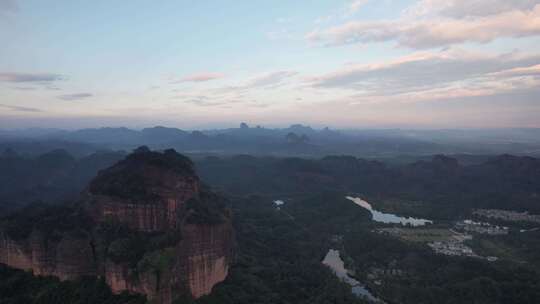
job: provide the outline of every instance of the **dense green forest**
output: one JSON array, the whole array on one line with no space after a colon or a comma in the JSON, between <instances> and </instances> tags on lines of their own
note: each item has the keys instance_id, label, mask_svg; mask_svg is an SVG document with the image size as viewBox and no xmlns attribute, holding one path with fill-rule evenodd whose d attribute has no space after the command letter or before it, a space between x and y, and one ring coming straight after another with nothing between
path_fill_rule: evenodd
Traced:
<instances>
[{"instance_id":1,"label":"dense green forest","mask_svg":"<svg viewBox=\"0 0 540 304\"><path fill-rule=\"evenodd\" d=\"M392 237L372 232L376 227L385 226L365 219L370 217L362 213L363 209L357 207L338 193L326 193L288 200L282 209L293 217L297 224L321 237L326 238L336 235L342 236L340 248L350 268L354 269L361 280L367 282L366 275L374 270L385 271L380 277L381 285L368 284L370 288L389 303L509 303L538 303L540 299L540 274L537 261L540 256L533 251L540 243L540 234L529 234L526 243L513 238L515 247L532 246L527 252L529 260L527 264L504 260L493 263L480 259L437 255L424 244L403 241ZM506 242L510 242L510 237L502 237Z\"/></svg>"},{"instance_id":2,"label":"dense green forest","mask_svg":"<svg viewBox=\"0 0 540 304\"><path fill-rule=\"evenodd\" d=\"M216 188L220 187L226 191L237 194L259 193L273 195L327 191L336 191L360 193L374 201L396 199L422 202L432 218L452 219L472 208L493 208L524 211L540 214L540 159L505 155L493 157L487 161L470 165L461 165L457 159L438 154L427 161L420 161L405 165L393 166L377 161L371 161L348 156L330 156L318 159L287 158L283 159L240 156L229 158L209 158L197 162L197 168L201 178Z\"/></svg>"},{"instance_id":3,"label":"dense green forest","mask_svg":"<svg viewBox=\"0 0 540 304\"><path fill-rule=\"evenodd\" d=\"M92 277L82 278L76 281L60 281L56 278L52 277L35 277L31 273L20 270L16 270L0 264L0 303L7 304L27 304L31 303L40 304L56 304L60 303L81 304L94 304L98 303L107 304L141 304L146 303L146 298L136 295L130 295L126 293L118 295L113 295L109 287L103 280Z\"/></svg>"},{"instance_id":4,"label":"dense green forest","mask_svg":"<svg viewBox=\"0 0 540 304\"><path fill-rule=\"evenodd\" d=\"M324 242L324 238L296 222L284 213L276 209L272 201L261 197L252 197L234 200L233 209L235 216L235 227L237 235L238 247L237 259L228 278L222 283L216 286L211 295L201 298L196 302L203 304L218 303L222 304L231 303L241 304L258 303L365 303L352 295L349 286L339 281L321 262L328 248L328 244Z\"/></svg>"},{"instance_id":5,"label":"dense green forest","mask_svg":"<svg viewBox=\"0 0 540 304\"><path fill-rule=\"evenodd\" d=\"M325 191L338 191L359 193L375 202L393 200L425 202L423 207L430 217L451 219L472 208L493 208L540 213L540 160L532 157L521 157L508 155L485 157L474 163L463 157L458 159L440 155L424 160L399 165L347 156L329 156L318 159L260 157L242 155L229 157L194 157L195 169L203 181L213 187L235 195L261 194L265 195L296 194ZM27 158L11 153L0 155L0 182L4 185L0 189L0 209L7 211L38 200L56 203L77 197L99 170L106 168L125 156L124 152L99 152L77 159L61 149L33 158ZM114 189L114 182L110 191L122 193L123 189ZM135 175L132 182L137 183Z\"/></svg>"},{"instance_id":6,"label":"dense green forest","mask_svg":"<svg viewBox=\"0 0 540 304\"><path fill-rule=\"evenodd\" d=\"M234 224L237 236L237 251L236 260L226 281L216 286L212 294L196 301L201 304L218 303L307 303L365 303L351 294L350 287L337 279L327 267L320 263L328 248L323 238L303 227L275 208L271 200L259 197L235 198L231 204L235 217ZM90 278L73 282L61 282L53 278L33 277L30 273L1 267L0 303L13 303L144 303L140 297L124 295L113 296L107 286L102 281ZM132 245L126 244L128 250L119 249L119 259L125 260L131 258L125 254L137 255L138 249L141 245L150 246L152 239L143 239L144 235ZM177 303L194 303L189 299L183 299ZM107 235L122 234L121 230ZM363 218L367 219L364 213L360 212Z\"/></svg>"},{"instance_id":7,"label":"dense green forest","mask_svg":"<svg viewBox=\"0 0 540 304\"><path fill-rule=\"evenodd\" d=\"M540 231L520 233L521 228L536 228L533 224L494 221L493 224L510 226L510 234L501 236L477 236L467 244L481 255L497 255L501 260L494 262L472 258L437 255L425 243L408 241L376 232L392 226L373 222L368 211L355 205L344 196L355 193L387 212L434 219L436 228L450 229L455 220L469 216L472 208L497 208L540 213L540 161L534 158L505 155L466 165L453 158L442 156L409 164L392 165L345 156L326 157L322 159L235 157L220 158L208 157L195 160L194 165L203 182L220 191L219 197L201 197L199 202L188 202L196 219L219 221L213 210L225 206L232 211L237 241L236 259L226 280L215 287L211 295L198 299L195 303L363 303L362 299L353 296L349 286L339 281L321 262L329 248L339 249L348 268L378 297L389 303L540 303ZM82 182L119 155L106 153L76 160L59 151L37 159L0 159L1 168L15 172L20 165L24 170L39 169L30 179L16 172L12 189L3 189L5 195L15 197L20 192L27 199L45 194L74 193ZM123 295L113 296L102 281L88 278L74 282L61 282L52 278L36 278L27 273L2 267L1 303L95 303L98 296L100 303L140 303L141 297ZM85 218L78 218L71 207L44 208L38 205L12 216L22 218L22 225L10 226L10 216L3 221L11 234L25 236L35 224L45 231L62 231L64 226L85 226ZM111 236L111 253L117 260L138 262L148 248L160 248L171 242L167 237L141 234L127 240L121 227L103 225L98 233ZM278 198L286 203L278 209L272 202ZM52 184L45 185L46 175L52 172ZM58 221L67 211L70 221ZM183 299L178 303L193 303L193 299ZM4 180L8 180L7 171L0 171ZM71 173L78 177L69 179Z\"/></svg>"},{"instance_id":8,"label":"dense green forest","mask_svg":"<svg viewBox=\"0 0 540 304\"><path fill-rule=\"evenodd\" d=\"M506 260L494 263L470 258L450 257L436 255L425 245L405 242L391 237L371 232L379 225L371 221L367 211L354 205L337 191L310 195L294 195L286 198L286 204L278 210L269 197L251 196L231 199L229 203L234 212L234 224L237 235L237 251L236 260L227 279L215 287L213 293L196 301L202 303L361 303L362 299L352 296L349 286L339 281L321 262L327 250L332 247L340 249L350 268L354 268L359 279L363 280L371 269L399 269L399 275L387 275L382 278L383 285L367 284L370 288L389 303L538 303L540 299L540 273L532 267ZM139 303L140 298L123 295L113 297L102 282L90 279L76 282L60 282L52 278L37 278L25 273L3 267L2 272L2 288L19 292L0 292L6 303L57 303L62 299L70 303L93 303L97 296L104 303ZM189 303L194 301L187 299L178 303ZM335 236L342 236L336 244Z\"/></svg>"}]
</instances>

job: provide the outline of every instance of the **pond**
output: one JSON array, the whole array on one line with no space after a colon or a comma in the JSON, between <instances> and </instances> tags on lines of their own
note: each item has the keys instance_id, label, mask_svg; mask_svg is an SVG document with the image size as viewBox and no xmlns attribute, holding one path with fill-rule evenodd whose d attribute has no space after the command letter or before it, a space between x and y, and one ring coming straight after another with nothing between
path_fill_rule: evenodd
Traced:
<instances>
[{"instance_id":1,"label":"pond","mask_svg":"<svg viewBox=\"0 0 540 304\"><path fill-rule=\"evenodd\" d=\"M275 205L277 210L281 210L281 206L285 204L286 203L282 200L274 200L274 205Z\"/></svg>"},{"instance_id":2,"label":"pond","mask_svg":"<svg viewBox=\"0 0 540 304\"><path fill-rule=\"evenodd\" d=\"M400 224L406 226L408 225L413 226L423 226L427 224L432 224L433 221L425 219L421 219L409 217L401 217L394 214L388 213L384 213L373 209L371 205L366 201L360 198L356 197L347 196L346 198L354 203L359 206L368 210L372 215L374 221L384 223L391 223Z\"/></svg>"},{"instance_id":3,"label":"pond","mask_svg":"<svg viewBox=\"0 0 540 304\"><path fill-rule=\"evenodd\" d=\"M276 206L280 206L284 204L284 201L282 200L274 200L274 203Z\"/></svg>"}]
</instances>

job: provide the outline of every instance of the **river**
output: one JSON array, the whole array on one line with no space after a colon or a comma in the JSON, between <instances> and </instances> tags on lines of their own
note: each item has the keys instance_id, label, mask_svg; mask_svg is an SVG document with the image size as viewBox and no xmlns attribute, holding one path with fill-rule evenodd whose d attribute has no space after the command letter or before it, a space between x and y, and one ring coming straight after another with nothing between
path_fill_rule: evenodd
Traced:
<instances>
[{"instance_id":1,"label":"river","mask_svg":"<svg viewBox=\"0 0 540 304\"><path fill-rule=\"evenodd\" d=\"M400 224L404 226L410 225L411 226L423 226L427 224L432 224L433 221L425 219L421 219L409 217L401 217L394 214L388 213L384 213L373 209L371 205L366 201L360 198L356 197L347 196L346 198L354 203L359 206L368 210L372 215L374 221L388 224L391 223Z\"/></svg>"},{"instance_id":2,"label":"river","mask_svg":"<svg viewBox=\"0 0 540 304\"><path fill-rule=\"evenodd\" d=\"M372 295L359 281L354 278L350 276L346 268L345 269L344 261L341 259L339 250L330 249L325 257L322 262L322 263L330 268L334 271L335 275L343 281L351 286L353 294L364 297L368 300L374 302L381 303L381 301Z\"/></svg>"}]
</instances>

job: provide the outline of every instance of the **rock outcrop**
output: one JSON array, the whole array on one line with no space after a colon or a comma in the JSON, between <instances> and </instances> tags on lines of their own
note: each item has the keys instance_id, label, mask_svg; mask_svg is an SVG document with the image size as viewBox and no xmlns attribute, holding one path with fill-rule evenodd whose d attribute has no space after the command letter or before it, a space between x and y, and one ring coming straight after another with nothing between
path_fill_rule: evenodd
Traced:
<instances>
[{"instance_id":1,"label":"rock outcrop","mask_svg":"<svg viewBox=\"0 0 540 304\"><path fill-rule=\"evenodd\" d=\"M201 184L189 159L171 150L160 153L141 148L125 159L100 173L90 184L78 204L62 208L61 212L47 208L19 214L5 220L0 229L0 262L18 268L32 271L37 275L54 275L65 281L88 275L102 276L114 292L126 291L144 294L154 303L171 303L176 297L190 295L194 298L209 294L214 286L226 278L233 254L234 235L230 212L225 208L223 198L212 193Z\"/></svg>"}]
</instances>

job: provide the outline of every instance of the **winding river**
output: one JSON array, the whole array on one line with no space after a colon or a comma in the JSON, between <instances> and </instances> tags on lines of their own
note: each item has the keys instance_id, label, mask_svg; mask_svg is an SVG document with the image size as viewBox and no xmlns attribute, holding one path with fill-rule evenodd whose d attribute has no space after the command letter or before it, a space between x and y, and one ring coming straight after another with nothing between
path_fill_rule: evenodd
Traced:
<instances>
[{"instance_id":1,"label":"winding river","mask_svg":"<svg viewBox=\"0 0 540 304\"><path fill-rule=\"evenodd\" d=\"M388 213L384 213L373 209L371 205L366 201L360 198L356 197L347 196L346 198L354 203L359 206L368 210L372 215L374 221L384 223L400 224L404 226L410 225L415 227L433 223L433 221L425 219L421 219L409 217L401 217L394 214Z\"/></svg>"},{"instance_id":2,"label":"winding river","mask_svg":"<svg viewBox=\"0 0 540 304\"><path fill-rule=\"evenodd\" d=\"M330 249L325 257L322 262L325 265L332 269L337 277L352 287L352 291L355 295L363 297L372 302L376 302L380 303L381 301L375 297L357 280L350 276L347 269L345 268L344 261L341 259L339 250Z\"/></svg>"}]
</instances>

